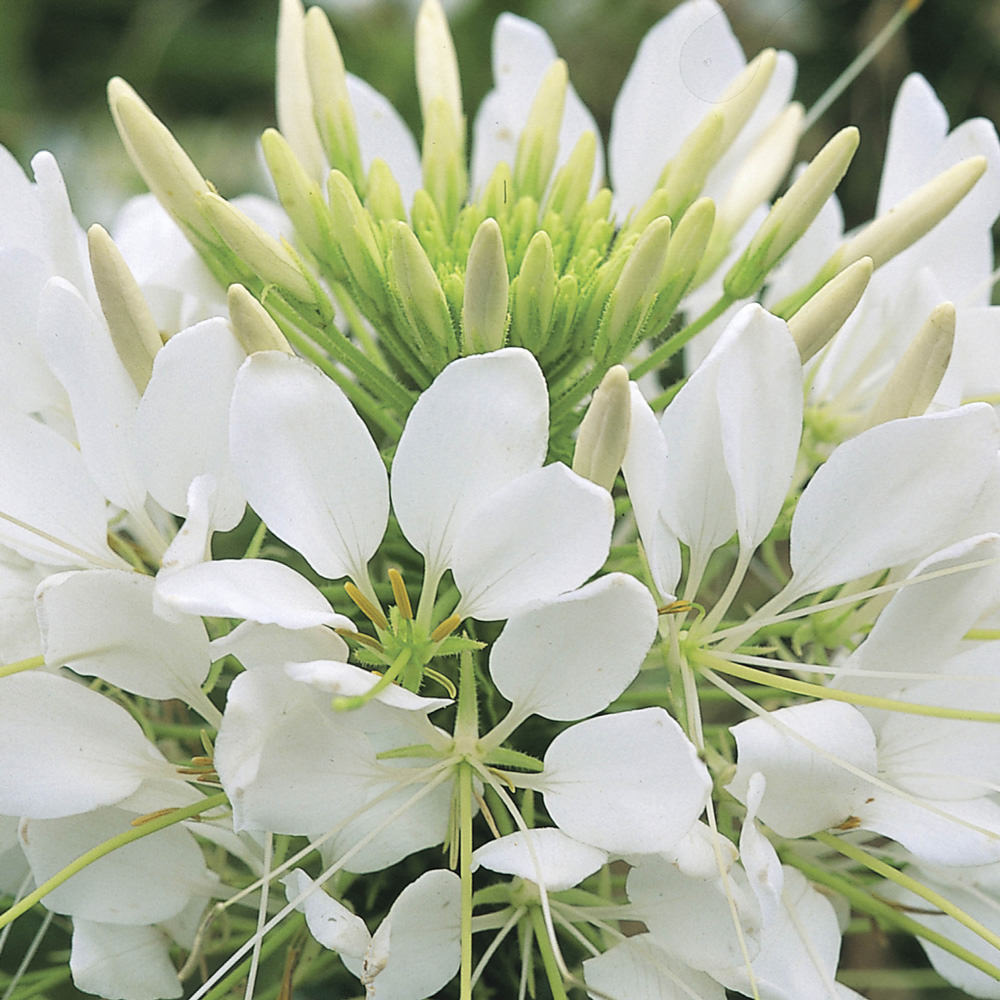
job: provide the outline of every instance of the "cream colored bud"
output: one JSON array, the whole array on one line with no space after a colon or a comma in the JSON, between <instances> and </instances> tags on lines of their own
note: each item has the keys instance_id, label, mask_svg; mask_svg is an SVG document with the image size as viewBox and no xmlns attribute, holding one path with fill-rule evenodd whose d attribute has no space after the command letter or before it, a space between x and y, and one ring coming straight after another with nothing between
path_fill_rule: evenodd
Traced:
<instances>
[{"instance_id":1,"label":"cream colored bud","mask_svg":"<svg viewBox=\"0 0 1000 1000\"><path fill-rule=\"evenodd\" d=\"M471 244L466 268L462 309L462 328L464 353L485 353L496 350L503 346L507 323L509 280L502 236L497 220L490 218L483 221L478 228Z\"/></svg>"},{"instance_id":2,"label":"cream colored bud","mask_svg":"<svg viewBox=\"0 0 1000 1000\"><path fill-rule=\"evenodd\" d=\"M154 359L162 343L156 323L141 291L124 258L106 230L95 224L88 231L88 244L91 267L97 292L116 352L140 394L145 390L152 373Z\"/></svg>"},{"instance_id":3,"label":"cream colored bud","mask_svg":"<svg viewBox=\"0 0 1000 1000\"><path fill-rule=\"evenodd\" d=\"M573 150L553 180L542 214L551 211L571 219L577 214L586 202L590 194L596 158L597 139L592 131L586 130L580 136Z\"/></svg>"},{"instance_id":4,"label":"cream colored bud","mask_svg":"<svg viewBox=\"0 0 1000 1000\"><path fill-rule=\"evenodd\" d=\"M315 291L301 270L296 258L287 246L272 236L238 209L216 194L210 192L202 195L199 200L203 215L207 219L244 266L266 282L273 283L304 302L315 302Z\"/></svg>"},{"instance_id":5,"label":"cream colored bud","mask_svg":"<svg viewBox=\"0 0 1000 1000\"><path fill-rule=\"evenodd\" d=\"M274 129L266 129L261 138L261 147L282 206L294 225L296 232L306 246L321 258L327 257L331 228L330 214L321 189L312 179L285 138Z\"/></svg>"},{"instance_id":6,"label":"cream colored bud","mask_svg":"<svg viewBox=\"0 0 1000 1000\"><path fill-rule=\"evenodd\" d=\"M534 99L525 125L520 136L514 166L514 180L516 197L529 196L541 201L549 180L559 149L559 135L563 117L568 80L567 68L564 60L555 60L546 71Z\"/></svg>"},{"instance_id":7,"label":"cream colored bud","mask_svg":"<svg viewBox=\"0 0 1000 1000\"><path fill-rule=\"evenodd\" d=\"M897 364L878 398L869 412L862 429L866 429L891 420L924 414L938 389L950 361L954 341L956 318L954 304L947 302L939 305L932 312Z\"/></svg>"},{"instance_id":8,"label":"cream colored bud","mask_svg":"<svg viewBox=\"0 0 1000 1000\"><path fill-rule=\"evenodd\" d=\"M382 303L385 298L385 270L373 219L361 203L355 189L345 175L335 170L330 172L327 186L337 248L343 256L346 267L357 286L375 303Z\"/></svg>"},{"instance_id":9,"label":"cream colored bud","mask_svg":"<svg viewBox=\"0 0 1000 1000\"><path fill-rule=\"evenodd\" d=\"M725 119L722 111L717 109L708 113L684 141L673 160L665 168L662 185L666 193L667 214L672 218L679 218L687 207L696 199L703 187L706 176L721 154L721 143L725 125Z\"/></svg>"},{"instance_id":10,"label":"cream colored bud","mask_svg":"<svg viewBox=\"0 0 1000 1000\"><path fill-rule=\"evenodd\" d=\"M279 130L286 139L309 176L315 183L322 184L328 170L320 138L313 114L313 103L305 57L305 16L301 0L280 0L278 20L276 63L276 111Z\"/></svg>"},{"instance_id":11,"label":"cream colored bud","mask_svg":"<svg viewBox=\"0 0 1000 1000\"><path fill-rule=\"evenodd\" d=\"M241 345L248 355L260 351L279 351L290 354L294 353L280 329L262 304L241 284L233 284L228 289L227 300L232 328Z\"/></svg>"},{"instance_id":12,"label":"cream colored bud","mask_svg":"<svg viewBox=\"0 0 1000 1000\"><path fill-rule=\"evenodd\" d=\"M388 280L401 310L417 335L417 344L421 346L431 360L453 357L458 354L457 339L443 289L426 253L413 231L404 222L393 222L389 226Z\"/></svg>"},{"instance_id":13,"label":"cream colored bud","mask_svg":"<svg viewBox=\"0 0 1000 1000\"><path fill-rule=\"evenodd\" d=\"M110 80L108 87L109 106L118 131L127 152L149 188L163 206L186 231L212 244L217 244L217 237L200 212L200 197L211 193L211 188L166 127L156 117L145 103L125 81L117 77Z\"/></svg>"},{"instance_id":14,"label":"cream colored bud","mask_svg":"<svg viewBox=\"0 0 1000 1000\"><path fill-rule=\"evenodd\" d=\"M325 13L318 7L311 7L306 15L304 33L306 66L313 104L313 113L318 131L331 167L341 170L358 189L363 188L364 180L355 116L347 87L346 73L338 43Z\"/></svg>"},{"instance_id":15,"label":"cream colored bud","mask_svg":"<svg viewBox=\"0 0 1000 1000\"><path fill-rule=\"evenodd\" d=\"M425 112L424 131L421 153L421 162L424 187L436 205L448 232L452 231L460 209L466 198L468 186L464 147L464 124L457 128L450 108L442 98L436 98L428 102Z\"/></svg>"},{"instance_id":16,"label":"cream colored bud","mask_svg":"<svg viewBox=\"0 0 1000 1000\"><path fill-rule=\"evenodd\" d=\"M987 160L982 156L976 156L964 160L944 171L904 199L885 214L875 219L839 248L824 269L840 268L862 256L872 256L874 267L878 268L921 238L948 215L973 187L986 170Z\"/></svg>"},{"instance_id":17,"label":"cream colored bud","mask_svg":"<svg viewBox=\"0 0 1000 1000\"><path fill-rule=\"evenodd\" d=\"M629 437L631 408L629 379L626 369L619 364L608 370L594 394L579 429L572 466L573 472L610 491L613 486L626 452Z\"/></svg>"},{"instance_id":18,"label":"cream colored bud","mask_svg":"<svg viewBox=\"0 0 1000 1000\"><path fill-rule=\"evenodd\" d=\"M777 61L777 55L774 49L769 48L763 50L732 80L718 100L718 104L723 113L725 122L720 144L722 152L726 152L758 106L771 80Z\"/></svg>"},{"instance_id":19,"label":"cream colored bud","mask_svg":"<svg viewBox=\"0 0 1000 1000\"><path fill-rule=\"evenodd\" d=\"M823 147L782 197L778 199L747 247L725 276L724 289L733 300L750 297L759 289L769 271L804 233L845 174L859 143L859 131L852 126L841 130Z\"/></svg>"},{"instance_id":20,"label":"cream colored bud","mask_svg":"<svg viewBox=\"0 0 1000 1000\"><path fill-rule=\"evenodd\" d=\"M464 133L464 120L458 62L444 10L439 0L423 0L417 16L415 30L417 83L425 129L430 115L430 105L437 100L442 100L448 109L455 132Z\"/></svg>"},{"instance_id":21,"label":"cream colored bud","mask_svg":"<svg viewBox=\"0 0 1000 1000\"><path fill-rule=\"evenodd\" d=\"M831 340L856 307L868 284L873 272L873 263L871 257L863 257L845 269L816 292L787 322L803 363L807 362Z\"/></svg>"},{"instance_id":22,"label":"cream colored bud","mask_svg":"<svg viewBox=\"0 0 1000 1000\"><path fill-rule=\"evenodd\" d=\"M379 156L371 161L366 184L365 206L374 220L384 222L392 220L406 221L406 210L399 185L388 164Z\"/></svg>"},{"instance_id":23,"label":"cream colored bud","mask_svg":"<svg viewBox=\"0 0 1000 1000\"><path fill-rule=\"evenodd\" d=\"M790 168L801 134L804 112L801 103L792 103L783 110L757 140L738 169L718 207L717 226L730 237L741 229L754 209L770 199Z\"/></svg>"}]
</instances>

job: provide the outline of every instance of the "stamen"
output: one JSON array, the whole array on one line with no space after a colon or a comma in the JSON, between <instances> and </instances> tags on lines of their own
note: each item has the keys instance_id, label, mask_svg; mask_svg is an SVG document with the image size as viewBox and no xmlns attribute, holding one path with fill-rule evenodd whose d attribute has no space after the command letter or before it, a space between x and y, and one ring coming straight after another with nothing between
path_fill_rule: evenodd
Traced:
<instances>
[{"instance_id":1,"label":"stamen","mask_svg":"<svg viewBox=\"0 0 1000 1000\"><path fill-rule=\"evenodd\" d=\"M345 627L340 627L333 629L336 633L346 639L351 640L368 647L378 652L384 652L383 646L374 638L363 633L360 633Z\"/></svg>"},{"instance_id":2,"label":"stamen","mask_svg":"<svg viewBox=\"0 0 1000 1000\"><path fill-rule=\"evenodd\" d=\"M695 607L690 601L682 600L676 600L657 608L657 614L662 615L685 614Z\"/></svg>"},{"instance_id":3,"label":"stamen","mask_svg":"<svg viewBox=\"0 0 1000 1000\"><path fill-rule=\"evenodd\" d=\"M137 827L143 825L154 820L170 814L174 812L177 807L168 807L137 817L130 822L130 826Z\"/></svg>"},{"instance_id":4,"label":"stamen","mask_svg":"<svg viewBox=\"0 0 1000 1000\"><path fill-rule=\"evenodd\" d=\"M432 642L439 642L452 633L458 626L462 619L457 614L453 614L442 621L431 633L430 638Z\"/></svg>"},{"instance_id":5,"label":"stamen","mask_svg":"<svg viewBox=\"0 0 1000 1000\"><path fill-rule=\"evenodd\" d=\"M363 594L352 581L347 581L344 585L345 592L349 598L378 629L386 632L389 628L389 624L380 607Z\"/></svg>"},{"instance_id":6,"label":"stamen","mask_svg":"<svg viewBox=\"0 0 1000 1000\"><path fill-rule=\"evenodd\" d=\"M424 674L444 688L450 698L454 699L457 695L457 689L454 683L445 675L434 669L429 667L424 667Z\"/></svg>"},{"instance_id":7,"label":"stamen","mask_svg":"<svg viewBox=\"0 0 1000 1000\"><path fill-rule=\"evenodd\" d=\"M399 571L393 567L388 570L388 575L396 605L404 619L412 620L414 616L412 608L406 588L402 577Z\"/></svg>"}]
</instances>

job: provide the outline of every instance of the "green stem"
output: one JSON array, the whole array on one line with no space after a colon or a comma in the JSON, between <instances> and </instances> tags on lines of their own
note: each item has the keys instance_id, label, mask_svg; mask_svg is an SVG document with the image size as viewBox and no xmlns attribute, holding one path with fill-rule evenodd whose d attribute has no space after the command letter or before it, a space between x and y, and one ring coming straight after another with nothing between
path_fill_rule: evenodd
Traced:
<instances>
[{"instance_id":1,"label":"green stem","mask_svg":"<svg viewBox=\"0 0 1000 1000\"><path fill-rule=\"evenodd\" d=\"M268 529L266 524L262 520L256 529L248 545L243 557L244 559L256 558L259 556Z\"/></svg>"},{"instance_id":2,"label":"green stem","mask_svg":"<svg viewBox=\"0 0 1000 1000\"><path fill-rule=\"evenodd\" d=\"M901 872L857 846L821 830L813 835L815 839L857 862L876 873L919 896L970 930L994 948L1000 951L1000 936L983 925L973 917L938 893L917 880Z\"/></svg>"},{"instance_id":3,"label":"green stem","mask_svg":"<svg viewBox=\"0 0 1000 1000\"><path fill-rule=\"evenodd\" d=\"M634 368L630 373L630 378L634 380L659 367L700 332L726 311L733 301L724 293L711 308L695 321L675 334L657 348Z\"/></svg>"},{"instance_id":4,"label":"green stem","mask_svg":"<svg viewBox=\"0 0 1000 1000\"><path fill-rule=\"evenodd\" d=\"M530 911L532 925L538 947L549 984L553 1000L568 1000L562 976L554 955L540 906L531 906Z\"/></svg>"},{"instance_id":5,"label":"green stem","mask_svg":"<svg viewBox=\"0 0 1000 1000\"><path fill-rule=\"evenodd\" d=\"M36 656L12 663L0 666L0 677L12 675L16 673L34 669L44 664L45 660L44 656Z\"/></svg>"},{"instance_id":6,"label":"green stem","mask_svg":"<svg viewBox=\"0 0 1000 1000\"><path fill-rule=\"evenodd\" d=\"M874 896L847 878L827 870L794 854L782 854L782 860L803 872L810 880L833 889L846 898L855 909L869 914L901 930L920 937L950 953L970 965L1000 980L1000 968L952 941L944 935L920 923L890 904Z\"/></svg>"},{"instance_id":7,"label":"green stem","mask_svg":"<svg viewBox=\"0 0 1000 1000\"><path fill-rule=\"evenodd\" d=\"M793 693L914 715L994 723L1000 722L1000 713L954 708L902 701L863 694L789 678L726 660L705 650L698 650L691 654L692 661L716 671L764 686Z\"/></svg>"},{"instance_id":8,"label":"green stem","mask_svg":"<svg viewBox=\"0 0 1000 1000\"><path fill-rule=\"evenodd\" d=\"M460 938L461 942L460 993L461 1000L472 1000L472 935L473 891L471 865L471 858L473 847L472 832L473 769L468 762L463 761L458 766L459 789L459 816L461 904Z\"/></svg>"},{"instance_id":9,"label":"green stem","mask_svg":"<svg viewBox=\"0 0 1000 1000\"><path fill-rule=\"evenodd\" d=\"M223 791L187 806L173 809L168 813L132 828L105 841L86 852L43 883L0 916L0 929L12 922L79 871L108 854L135 841L221 805L227 804L228 798Z\"/></svg>"}]
</instances>

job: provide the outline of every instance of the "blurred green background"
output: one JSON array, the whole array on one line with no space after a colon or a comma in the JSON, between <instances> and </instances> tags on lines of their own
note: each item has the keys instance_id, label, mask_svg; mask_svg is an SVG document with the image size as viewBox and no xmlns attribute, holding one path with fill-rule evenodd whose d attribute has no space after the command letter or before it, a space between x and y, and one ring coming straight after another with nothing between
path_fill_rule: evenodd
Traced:
<instances>
[{"instance_id":1,"label":"blurred green background","mask_svg":"<svg viewBox=\"0 0 1000 1000\"><path fill-rule=\"evenodd\" d=\"M104 104L104 82L115 73L128 79L175 132L206 175L228 196L262 186L254 138L273 121L274 38L277 0L0 0L0 139L26 167L34 150L49 147L63 164L80 221L109 221L124 193L139 190L139 181L120 149ZM979 113L1000 121L1000 3L993 0L928 0L897 37L803 141L802 155L811 154L836 127L852 122L862 127L862 148L841 189L850 224L865 219L872 210L892 99L902 78L914 68L926 74L956 122ZM472 0L450 3L452 25L462 68L465 102L470 115L490 86L489 43L494 19L504 8L533 19L546 28L570 66L571 80L606 132L614 99L644 31L675 4L670 0ZM800 59L798 96L808 107L897 9L899 0L735 0L723 6L749 54L768 44L788 48ZM327 3L349 69L383 90L413 126L419 125L413 73L412 30L415 0L333 0Z\"/></svg>"}]
</instances>

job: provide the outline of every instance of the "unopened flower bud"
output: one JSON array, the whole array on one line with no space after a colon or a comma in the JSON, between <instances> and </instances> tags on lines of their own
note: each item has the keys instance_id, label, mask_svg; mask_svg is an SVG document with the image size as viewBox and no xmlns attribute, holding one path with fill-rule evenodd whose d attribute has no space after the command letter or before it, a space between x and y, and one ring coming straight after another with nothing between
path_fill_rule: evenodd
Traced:
<instances>
[{"instance_id":1,"label":"unopened flower bud","mask_svg":"<svg viewBox=\"0 0 1000 1000\"><path fill-rule=\"evenodd\" d=\"M555 212L568 219L573 219L588 199L591 188L596 157L597 139L592 131L586 130L580 136L572 152L554 177L543 212Z\"/></svg>"},{"instance_id":2,"label":"unopened flower bud","mask_svg":"<svg viewBox=\"0 0 1000 1000\"><path fill-rule=\"evenodd\" d=\"M574 472L609 491L612 489L628 445L631 412L629 379L626 369L619 364L608 370L594 394L579 429L572 466Z\"/></svg>"},{"instance_id":3,"label":"unopened flower bud","mask_svg":"<svg viewBox=\"0 0 1000 1000\"><path fill-rule=\"evenodd\" d=\"M404 222L390 223L390 237L387 275L390 287L404 315L416 334L418 343L429 358L441 362L458 355L458 344L444 292L427 255L414 233Z\"/></svg>"},{"instance_id":4,"label":"unopened flower bud","mask_svg":"<svg viewBox=\"0 0 1000 1000\"><path fill-rule=\"evenodd\" d=\"M511 320L510 339L513 344L538 352L543 347L552 319L557 283L551 239L544 230L539 230L530 240L518 273L511 286L510 293Z\"/></svg>"},{"instance_id":5,"label":"unopened flower bud","mask_svg":"<svg viewBox=\"0 0 1000 1000\"><path fill-rule=\"evenodd\" d=\"M956 316L954 304L947 302L939 305L932 312L897 364L878 398L872 407L864 423L863 430L894 419L921 415L925 413L939 387L949 363L954 342Z\"/></svg>"},{"instance_id":6,"label":"unopened flower bud","mask_svg":"<svg viewBox=\"0 0 1000 1000\"><path fill-rule=\"evenodd\" d=\"M485 353L496 350L503 346L507 322L508 294L508 275L501 230L493 218L484 220L477 230L468 254L462 309L462 332L465 353Z\"/></svg>"},{"instance_id":7,"label":"unopened flower bud","mask_svg":"<svg viewBox=\"0 0 1000 1000\"><path fill-rule=\"evenodd\" d=\"M227 300L232 329L240 343L248 355L262 351L279 351L290 354L294 353L278 326L262 304L241 284L233 284L228 289Z\"/></svg>"},{"instance_id":8,"label":"unopened flower bud","mask_svg":"<svg viewBox=\"0 0 1000 1000\"><path fill-rule=\"evenodd\" d=\"M335 170L330 172L327 186L336 244L354 285L372 301L381 307L385 300L385 274L381 252L371 216L361 203L352 184L341 172Z\"/></svg>"},{"instance_id":9,"label":"unopened flower bud","mask_svg":"<svg viewBox=\"0 0 1000 1000\"><path fill-rule=\"evenodd\" d=\"M941 173L907 197L883 215L874 220L841 246L822 270L838 269L862 256L871 256L877 269L918 240L948 215L973 187L986 170L987 160L982 156L974 156L959 162Z\"/></svg>"},{"instance_id":10,"label":"unopened flower bud","mask_svg":"<svg viewBox=\"0 0 1000 1000\"><path fill-rule=\"evenodd\" d=\"M858 146L860 132L852 126L837 133L820 151L782 197L778 199L746 249L730 269L724 280L725 291L732 300L747 298L759 289L769 271L804 233L843 177Z\"/></svg>"},{"instance_id":11,"label":"unopened flower bud","mask_svg":"<svg viewBox=\"0 0 1000 1000\"><path fill-rule=\"evenodd\" d=\"M467 193L467 175L465 163L464 126L456 128L450 108L439 98L430 102L426 111L421 157L423 185L437 207L450 234Z\"/></svg>"},{"instance_id":12,"label":"unopened flower bud","mask_svg":"<svg viewBox=\"0 0 1000 1000\"><path fill-rule=\"evenodd\" d=\"M873 272L873 263L871 257L863 257L845 269L816 292L787 322L803 363L807 362L831 340L856 307L867 286Z\"/></svg>"},{"instance_id":13,"label":"unopened flower bud","mask_svg":"<svg viewBox=\"0 0 1000 1000\"><path fill-rule=\"evenodd\" d=\"M662 285L664 268L672 229L670 219L664 216L651 222L631 250L603 314L595 345L595 356L599 358L622 356L643 331L647 316Z\"/></svg>"},{"instance_id":14,"label":"unopened flower bud","mask_svg":"<svg viewBox=\"0 0 1000 1000\"><path fill-rule=\"evenodd\" d=\"M219 238L201 214L200 198L213 192L209 185L168 130L130 86L122 78L114 77L108 84L109 105L116 127L130 157L152 193L187 233L202 243L217 244Z\"/></svg>"},{"instance_id":15,"label":"unopened flower bud","mask_svg":"<svg viewBox=\"0 0 1000 1000\"><path fill-rule=\"evenodd\" d=\"M313 101L313 111L318 131L331 167L341 170L359 190L363 188L364 180L354 112L348 91L344 64L338 44L326 15L319 7L311 7L306 15L304 33L306 67Z\"/></svg>"},{"instance_id":16,"label":"unopened flower bud","mask_svg":"<svg viewBox=\"0 0 1000 1000\"><path fill-rule=\"evenodd\" d=\"M313 103L305 57L305 16L301 0L280 0L278 22L276 72L276 108L278 127L308 175L315 183L323 184L328 168L313 113Z\"/></svg>"},{"instance_id":17,"label":"unopened flower bud","mask_svg":"<svg viewBox=\"0 0 1000 1000\"><path fill-rule=\"evenodd\" d=\"M329 243L332 230L332 219L321 189L311 178L284 137L274 129L266 129L261 138L261 146L280 201L304 244L321 259L329 258Z\"/></svg>"},{"instance_id":18,"label":"unopened flower bud","mask_svg":"<svg viewBox=\"0 0 1000 1000\"><path fill-rule=\"evenodd\" d=\"M91 267L97 292L116 352L140 394L145 390L151 376L155 356L162 344L157 326L139 287L124 258L106 230L95 224L88 231L88 244Z\"/></svg>"},{"instance_id":19,"label":"unopened flower bud","mask_svg":"<svg viewBox=\"0 0 1000 1000\"><path fill-rule=\"evenodd\" d=\"M214 193L208 191L199 198L202 213L244 266L266 282L275 284L303 302L315 302L315 290L301 270L291 250L227 201Z\"/></svg>"},{"instance_id":20,"label":"unopened flower bud","mask_svg":"<svg viewBox=\"0 0 1000 1000\"><path fill-rule=\"evenodd\" d=\"M444 10L439 0L423 0L417 16L415 31L417 84L425 127L430 116L430 105L436 100L442 100L450 115L455 132L464 131L464 120L458 62Z\"/></svg>"},{"instance_id":21,"label":"unopened flower bud","mask_svg":"<svg viewBox=\"0 0 1000 1000\"><path fill-rule=\"evenodd\" d=\"M392 220L406 221L406 210L399 185L387 163L383 159L376 157L372 162L369 170L365 190L365 206L375 221L386 222Z\"/></svg>"},{"instance_id":22,"label":"unopened flower bud","mask_svg":"<svg viewBox=\"0 0 1000 1000\"><path fill-rule=\"evenodd\" d=\"M520 135L514 166L514 182L518 198L525 195L541 200L547 186L559 149L559 135L563 117L568 80L567 68L564 60L555 60L545 73L532 104L527 121Z\"/></svg>"}]
</instances>

